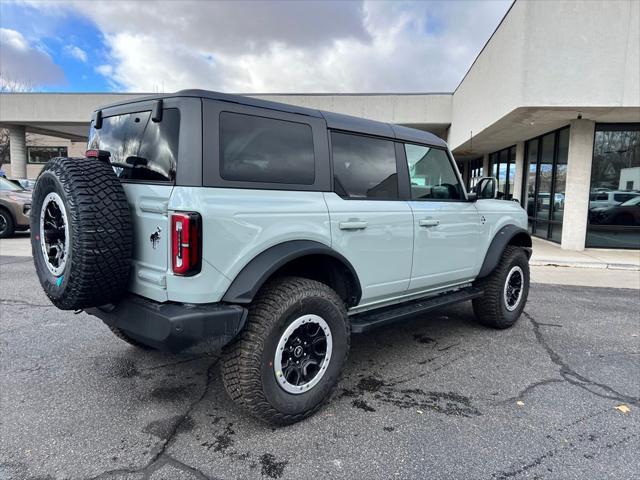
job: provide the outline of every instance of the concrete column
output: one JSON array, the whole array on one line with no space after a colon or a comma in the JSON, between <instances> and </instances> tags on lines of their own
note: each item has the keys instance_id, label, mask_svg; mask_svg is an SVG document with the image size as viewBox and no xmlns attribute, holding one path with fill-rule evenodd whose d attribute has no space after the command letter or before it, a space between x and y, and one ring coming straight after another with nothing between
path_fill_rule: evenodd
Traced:
<instances>
[{"instance_id":1,"label":"concrete column","mask_svg":"<svg viewBox=\"0 0 640 480\"><path fill-rule=\"evenodd\" d=\"M484 154L483 159L483 177L487 177L491 176L490 165L489 158L489 154Z\"/></svg>"},{"instance_id":2,"label":"concrete column","mask_svg":"<svg viewBox=\"0 0 640 480\"><path fill-rule=\"evenodd\" d=\"M594 121L583 119L571 120L568 154L568 160L562 235L561 244L561 249L580 251L584 250L588 216L590 185L595 125Z\"/></svg>"},{"instance_id":3,"label":"concrete column","mask_svg":"<svg viewBox=\"0 0 640 480\"><path fill-rule=\"evenodd\" d=\"M522 205L522 188L524 179L525 167L525 143L523 142L516 143L515 160L515 174L513 190L512 194L512 198L519 199Z\"/></svg>"},{"instance_id":4,"label":"concrete column","mask_svg":"<svg viewBox=\"0 0 640 480\"><path fill-rule=\"evenodd\" d=\"M25 126L10 125L9 128L10 154L11 176L14 178L27 178L27 157Z\"/></svg>"}]
</instances>

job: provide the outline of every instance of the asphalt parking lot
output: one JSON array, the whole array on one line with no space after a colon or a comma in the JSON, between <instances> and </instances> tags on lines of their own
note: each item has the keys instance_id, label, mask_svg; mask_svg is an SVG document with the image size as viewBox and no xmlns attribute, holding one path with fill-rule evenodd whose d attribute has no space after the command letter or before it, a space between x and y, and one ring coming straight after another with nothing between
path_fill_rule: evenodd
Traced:
<instances>
[{"instance_id":1,"label":"asphalt parking lot","mask_svg":"<svg viewBox=\"0 0 640 480\"><path fill-rule=\"evenodd\" d=\"M170 479L335 478L532 479L637 478L640 471L640 302L638 290L533 284L525 316L509 331L492 331L474 324L470 305L456 306L410 322L354 338L348 367L331 403L310 419L290 427L274 429L253 420L233 406L222 389L215 352L197 351L174 355L137 350L114 337L98 320L83 313L62 312L51 306L39 287L30 257L0 257L0 479Z\"/></svg>"}]
</instances>

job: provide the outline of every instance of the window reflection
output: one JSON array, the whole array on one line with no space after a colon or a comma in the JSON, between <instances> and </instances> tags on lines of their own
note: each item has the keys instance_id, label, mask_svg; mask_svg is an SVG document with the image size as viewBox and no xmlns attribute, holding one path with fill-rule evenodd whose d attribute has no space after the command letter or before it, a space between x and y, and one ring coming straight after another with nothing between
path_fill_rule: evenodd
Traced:
<instances>
[{"instance_id":1,"label":"window reflection","mask_svg":"<svg viewBox=\"0 0 640 480\"><path fill-rule=\"evenodd\" d=\"M342 196L357 199L365 199L370 198L394 200L398 198L398 184L394 144L390 141L363 136L332 132L331 137L334 177L334 186L337 193Z\"/></svg>"},{"instance_id":2,"label":"window reflection","mask_svg":"<svg viewBox=\"0 0 640 480\"><path fill-rule=\"evenodd\" d=\"M90 133L88 148L102 150L110 152L110 162L119 178L131 180L152 181L171 181L175 179L177 160L180 116L178 109L164 109L162 121L158 123L151 121L151 111L142 112L112 116L104 118L102 128L97 130L92 127Z\"/></svg>"},{"instance_id":3,"label":"window reflection","mask_svg":"<svg viewBox=\"0 0 640 480\"><path fill-rule=\"evenodd\" d=\"M606 125L596 126L591 179L589 204L587 242L587 247L640 248L640 124L628 124Z\"/></svg>"},{"instance_id":4,"label":"window reflection","mask_svg":"<svg viewBox=\"0 0 640 480\"><path fill-rule=\"evenodd\" d=\"M514 181L516 172L515 157L515 145L506 149L494 153L490 155L490 161L492 165L491 174L493 176L498 180L498 198L505 199L512 199L514 196Z\"/></svg>"},{"instance_id":5,"label":"window reflection","mask_svg":"<svg viewBox=\"0 0 640 480\"><path fill-rule=\"evenodd\" d=\"M537 236L559 242L561 241L563 215L565 206L565 193L568 153L569 135L570 129L565 127L559 130L528 141L525 145L525 156L528 166L528 172L525 178L526 183L523 190L527 192L527 200L526 207L529 218L529 226L532 233Z\"/></svg>"}]
</instances>

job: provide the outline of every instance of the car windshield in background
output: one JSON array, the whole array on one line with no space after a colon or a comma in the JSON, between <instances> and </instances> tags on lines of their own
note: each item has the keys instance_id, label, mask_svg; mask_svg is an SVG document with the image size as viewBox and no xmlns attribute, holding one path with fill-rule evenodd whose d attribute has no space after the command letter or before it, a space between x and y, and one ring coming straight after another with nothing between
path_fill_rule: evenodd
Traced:
<instances>
[{"instance_id":1,"label":"car windshield in background","mask_svg":"<svg viewBox=\"0 0 640 480\"><path fill-rule=\"evenodd\" d=\"M21 192L25 189L18 184L17 184L9 180L4 178L0 178L0 191L8 191Z\"/></svg>"},{"instance_id":2,"label":"car windshield in background","mask_svg":"<svg viewBox=\"0 0 640 480\"><path fill-rule=\"evenodd\" d=\"M106 151L110 152L110 161L116 173L119 178L134 181L173 182L176 174L180 117L178 109L166 109L163 113L162 122L152 122L150 111L119 115L104 118L102 128L98 129L91 128L88 148Z\"/></svg>"},{"instance_id":3,"label":"car windshield in background","mask_svg":"<svg viewBox=\"0 0 640 480\"><path fill-rule=\"evenodd\" d=\"M626 201L619 206L640 206L640 194L636 194L638 195Z\"/></svg>"}]
</instances>

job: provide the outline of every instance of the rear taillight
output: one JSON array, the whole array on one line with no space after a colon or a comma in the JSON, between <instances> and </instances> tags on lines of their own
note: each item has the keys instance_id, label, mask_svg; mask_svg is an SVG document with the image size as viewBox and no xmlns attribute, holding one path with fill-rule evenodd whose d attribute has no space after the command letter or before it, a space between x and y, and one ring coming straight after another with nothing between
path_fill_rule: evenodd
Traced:
<instances>
[{"instance_id":1,"label":"rear taillight","mask_svg":"<svg viewBox=\"0 0 640 480\"><path fill-rule=\"evenodd\" d=\"M172 246L171 250L172 262L172 269L174 274L182 276L191 276L199 273L201 269L202 249L202 224L200 214L193 212L179 212L171 215L171 236Z\"/></svg>"},{"instance_id":2,"label":"rear taillight","mask_svg":"<svg viewBox=\"0 0 640 480\"><path fill-rule=\"evenodd\" d=\"M88 158L97 158L97 159L109 162L110 160L110 152L108 151L94 149L90 149L85 152L85 157Z\"/></svg>"}]
</instances>

